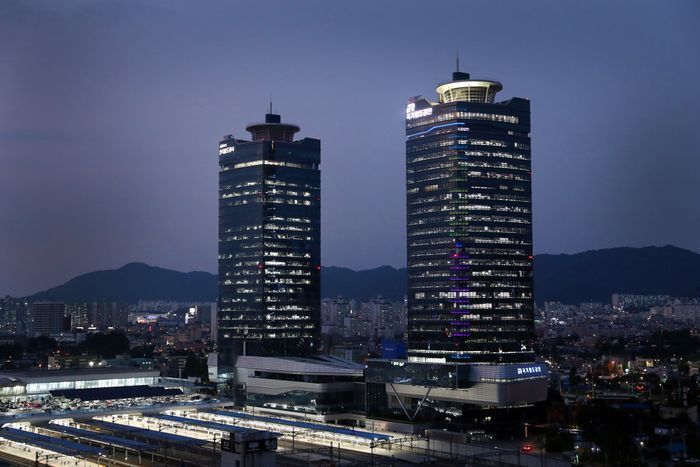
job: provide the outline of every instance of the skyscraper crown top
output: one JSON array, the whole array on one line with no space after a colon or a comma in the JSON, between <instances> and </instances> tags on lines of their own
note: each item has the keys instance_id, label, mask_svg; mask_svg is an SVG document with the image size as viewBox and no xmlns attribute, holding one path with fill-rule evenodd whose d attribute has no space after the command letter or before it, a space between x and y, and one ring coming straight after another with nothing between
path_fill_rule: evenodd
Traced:
<instances>
[{"instance_id":1,"label":"skyscraper crown top","mask_svg":"<svg viewBox=\"0 0 700 467\"><path fill-rule=\"evenodd\" d=\"M265 114L265 123L255 123L246 127L246 130L251 133L253 141L277 141L292 142L295 134L300 131L300 127L293 124L281 123L281 115L271 113Z\"/></svg>"},{"instance_id":2,"label":"skyscraper crown top","mask_svg":"<svg viewBox=\"0 0 700 467\"><path fill-rule=\"evenodd\" d=\"M452 81L441 83L436 89L440 103L461 102L472 102L493 103L496 95L503 87L501 83L495 80L479 79L471 79L469 73L458 71L452 72Z\"/></svg>"}]
</instances>

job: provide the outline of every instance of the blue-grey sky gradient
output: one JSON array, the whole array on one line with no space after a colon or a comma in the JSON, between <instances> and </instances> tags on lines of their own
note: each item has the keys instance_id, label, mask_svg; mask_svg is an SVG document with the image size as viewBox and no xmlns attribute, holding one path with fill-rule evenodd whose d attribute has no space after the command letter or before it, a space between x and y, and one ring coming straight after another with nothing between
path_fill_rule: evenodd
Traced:
<instances>
[{"instance_id":1,"label":"blue-grey sky gradient","mask_svg":"<svg viewBox=\"0 0 700 467\"><path fill-rule=\"evenodd\" d=\"M433 99L435 84L450 78L458 48L463 71L503 82L502 100L515 95L532 99L532 117L535 251L556 253L617 246L675 245L700 251L700 90L700 1L657 1L382 1L334 2L325 0L291 1L6 1L0 2L0 294L27 294L58 284L75 275L138 261L180 270L216 270L217 230L217 143L224 134L246 137L245 124L262 119L270 98L283 119L301 125L301 135L322 139L323 264L361 269L386 264L405 266L404 107L408 97L421 94Z\"/></svg>"}]
</instances>

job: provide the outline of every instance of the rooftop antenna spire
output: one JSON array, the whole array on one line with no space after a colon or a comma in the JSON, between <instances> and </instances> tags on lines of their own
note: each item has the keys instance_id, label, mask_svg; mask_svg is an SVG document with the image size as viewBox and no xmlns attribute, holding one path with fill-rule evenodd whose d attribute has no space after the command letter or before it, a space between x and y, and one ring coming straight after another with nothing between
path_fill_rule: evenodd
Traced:
<instances>
[{"instance_id":1,"label":"rooftop antenna spire","mask_svg":"<svg viewBox=\"0 0 700 467\"><path fill-rule=\"evenodd\" d=\"M272 111L272 99L270 95L269 106L269 114L270 114L274 113Z\"/></svg>"},{"instance_id":2,"label":"rooftop antenna spire","mask_svg":"<svg viewBox=\"0 0 700 467\"><path fill-rule=\"evenodd\" d=\"M456 72L458 72L460 71L459 60L459 49L457 49L456 58Z\"/></svg>"}]
</instances>

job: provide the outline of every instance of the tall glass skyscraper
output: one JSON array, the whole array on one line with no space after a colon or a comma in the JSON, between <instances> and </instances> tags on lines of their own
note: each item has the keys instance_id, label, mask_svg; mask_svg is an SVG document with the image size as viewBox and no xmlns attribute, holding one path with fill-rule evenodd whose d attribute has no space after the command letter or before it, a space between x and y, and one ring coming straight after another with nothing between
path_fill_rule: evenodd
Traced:
<instances>
[{"instance_id":1,"label":"tall glass skyscraper","mask_svg":"<svg viewBox=\"0 0 700 467\"><path fill-rule=\"evenodd\" d=\"M237 139L230 135L219 143L219 285L218 318L219 372L224 374L232 369L238 356L300 356L316 353L319 345L320 289L320 140L308 138L295 141L294 136L299 130L299 126L281 123L281 116L269 113L263 122L246 127L252 140Z\"/></svg>"},{"instance_id":2,"label":"tall glass skyscraper","mask_svg":"<svg viewBox=\"0 0 700 467\"><path fill-rule=\"evenodd\" d=\"M498 81L471 79L467 73L455 72L452 80L437 86L438 102L432 102L421 96L410 99L406 109L408 283L408 353L410 361L432 363L501 363L534 361L534 355L529 345L533 332L531 172L530 145L530 102L519 97L496 103L496 95L503 87Z\"/></svg>"}]
</instances>

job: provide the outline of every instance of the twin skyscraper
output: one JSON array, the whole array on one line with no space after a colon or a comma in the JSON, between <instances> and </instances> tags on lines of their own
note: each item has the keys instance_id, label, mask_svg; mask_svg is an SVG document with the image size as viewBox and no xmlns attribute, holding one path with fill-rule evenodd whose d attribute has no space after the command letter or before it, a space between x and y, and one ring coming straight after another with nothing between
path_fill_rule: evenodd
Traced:
<instances>
[{"instance_id":1,"label":"twin skyscraper","mask_svg":"<svg viewBox=\"0 0 700 467\"><path fill-rule=\"evenodd\" d=\"M530 102L519 97L496 103L496 95L503 87L498 81L473 79L468 74L456 71L450 81L437 86L437 103L420 96L409 99L406 109L406 188L408 268L408 360L404 362L369 361L366 376L367 390L380 405L394 396L408 417L407 404L421 406L428 396L399 386L430 387L430 378L422 382L424 370L430 369L448 378L435 385L435 398L444 390L458 391L446 398L471 403L516 404L542 399L546 389L546 366L535 362L531 344L533 338L532 237L530 129ZM308 138L293 140L300 127L282 122L279 115L266 114L265 122L248 126L249 141L227 136L219 143L219 374L232 375L240 356L279 357L311 357L320 353L320 140ZM496 386L488 402L479 401L466 393L490 374L493 383L515 384L519 389L506 397ZM398 368L411 377L392 376Z\"/></svg>"},{"instance_id":2,"label":"twin skyscraper","mask_svg":"<svg viewBox=\"0 0 700 467\"><path fill-rule=\"evenodd\" d=\"M219 265L218 340L222 366L232 366L237 355L289 356L309 355L319 352L320 312L320 140L308 138L295 141L294 136L299 130L299 126L282 123L280 116L269 113L265 117L265 122L251 125L246 128L251 135L251 141L240 140L229 136L219 143Z\"/></svg>"},{"instance_id":3,"label":"twin skyscraper","mask_svg":"<svg viewBox=\"0 0 700 467\"><path fill-rule=\"evenodd\" d=\"M529 343L533 333L531 171L530 144L530 102L517 97L495 104L496 93L503 88L499 82L488 80L472 80L467 73L454 72L452 81L437 86L439 102L433 103L421 96L410 99L406 109L407 231L408 255L408 343L410 360L429 362L528 362L534 360Z\"/></svg>"}]
</instances>

